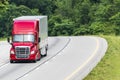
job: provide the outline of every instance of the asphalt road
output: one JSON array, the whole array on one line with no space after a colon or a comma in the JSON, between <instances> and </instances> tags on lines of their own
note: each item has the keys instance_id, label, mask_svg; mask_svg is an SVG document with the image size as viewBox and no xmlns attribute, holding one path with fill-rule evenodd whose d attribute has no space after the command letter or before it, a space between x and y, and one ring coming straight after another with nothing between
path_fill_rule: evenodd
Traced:
<instances>
[{"instance_id":1,"label":"asphalt road","mask_svg":"<svg viewBox=\"0 0 120 80\"><path fill-rule=\"evenodd\" d=\"M107 47L107 43L105 39L99 37L81 36L78 36L74 37L49 37L48 41L49 45L48 53L47 57L42 58L41 60L36 63L15 63L13 64L9 63L9 50L11 46L6 42L0 42L0 80L81 80L94 68L104 55L106 51Z\"/></svg>"}]
</instances>

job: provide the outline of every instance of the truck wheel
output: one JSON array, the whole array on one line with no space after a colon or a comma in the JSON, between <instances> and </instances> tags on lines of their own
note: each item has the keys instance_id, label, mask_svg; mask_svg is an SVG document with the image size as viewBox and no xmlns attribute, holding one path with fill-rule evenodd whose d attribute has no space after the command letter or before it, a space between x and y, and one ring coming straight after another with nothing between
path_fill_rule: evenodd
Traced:
<instances>
[{"instance_id":1,"label":"truck wheel","mask_svg":"<svg viewBox=\"0 0 120 80\"><path fill-rule=\"evenodd\" d=\"M40 58L38 59L36 60L39 61L40 61L41 58Z\"/></svg>"},{"instance_id":2,"label":"truck wheel","mask_svg":"<svg viewBox=\"0 0 120 80\"><path fill-rule=\"evenodd\" d=\"M13 63L15 61L11 60L10 59L10 63Z\"/></svg>"},{"instance_id":3,"label":"truck wheel","mask_svg":"<svg viewBox=\"0 0 120 80\"><path fill-rule=\"evenodd\" d=\"M36 63L36 60L31 61L34 63Z\"/></svg>"},{"instance_id":4,"label":"truck wheel","mask_svg":"<svg viewBox=\"0 0 120 80\"><path fill-rule=\"evenodd\" d=\"M46 52L45 56L47 56L47 52L48 48L49 47L45 48L45 54Z\"/></svg>"},{"instance_id":5,"label":"truck wheel","mask_svg":"<svg viewBox=\"0 0 120 80\"><path fill-rule=\"evenodd\" d=\"M43 57L47 56L47 48L46 47L42 49L41 53L45 53L40 55Z\"/></svg>"},{"instance_id":6,"label":"truck wheel","mask_svg":"<svg viewBox=\"0 0 120 80\"><path fill-rule=\"evenodd\" d=\"M43 55L44 57L47 56L47 48L45 48L45 55Z\"/></svg>"},{"instance_id":7,"label":"truck wheel","mask_svg":"<svg viewBox=\"0 0 120 80\"><path fill-rule=\"evenodd\" d=\"M39 52L40 58L37 59L37 61L40 61L41 58L41 54Z\"/></svg>"},{"instance_id":8,"label":"truck wheel","mask_svg":"<svg viewBox=\"0 0 120 80\"><path fill-rule=\"evenodd\" d=\"M47 43L46 50L48 50L48 45Z\"/></svg>"}]
</instances>

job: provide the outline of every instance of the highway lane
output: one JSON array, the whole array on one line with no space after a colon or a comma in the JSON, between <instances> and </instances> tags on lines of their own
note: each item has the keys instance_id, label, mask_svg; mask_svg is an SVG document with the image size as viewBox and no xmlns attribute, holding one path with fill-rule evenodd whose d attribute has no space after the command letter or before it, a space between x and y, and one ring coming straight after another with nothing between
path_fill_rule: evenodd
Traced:
<instances>
[{"instance_id":1,"label":"highway lane","mask_svg":"<svg viewBox=\"0 0 120 80\"><path fill-rule=\"evenodd\" d=\"M14 80L18 79L23 76L32 71L41 65L45 64L46 62L47 61L53 57L55 57L57 53L58 55L60 51L65 47L66 47L66 46L69 42L69 38L49 38L49 48L47 57L42 58L41 60L36 63L17 63L11 64L8 62L9 60L8 61L9 54L6 54L6 48L8 48L8 51L10 47L6 47L9 46L6 42L6 45L5 42L1 42L1 44L2 44L0 48L2 48L1 50L0 59L2 59L2 56L6 56L5 55L7 56L3 58L7 58L3 60L5 61L1 60L2 61L4 62L4 66L3 64L0 68L0 80ZM8 63L6 63L7 60Z\"/></svg>"},{"instance_id":2,"label":"highway lane","mask_svg":"<svg viewBox=\"0 0 120 80\"><path fill-rule=\"evenodd\" d=\"M7 63L9 63L9 57L8 54L9 56L9 51L11 46L5 41L0 41L0 67Z\"/></svg>"},{"instance_id":3,"label":"highway lane","mask_svg":"<svg viewBox=\"0 0 120 80\"><path fill-rule=\"evenodd\" d=\"M85 37L68 37L72 40L70 42L65 49L60 52L57 56L46 62L48 63L45 64L40 66L40 67L19 79L20 80L41 80L39 79L46 80L82 80L96 65L104 55L107 48L107 43L104 39L97 37L89 37L83 36Z\"/></svg>"},{"instance_id":4,"label":"highway lane","mask_svg":"<svg viewBox=\"0 0 120 80\"><path fill-rule=\"evenodd\" d=\"M104 39L97 37L82 36L78 36L76 37L50 37L49 40L49 45L48 56L42 59L36 63L18 63L12 64L8 63L9 54L5 54L9 49L10 46L8 45L4 45L4 48L1 44L0 46L1 50L0 57L0 63L1 61L3 62L0 67L0 80L41 80L39 79L44 80L80 80L84 78L96 65L101 59L104 55L107 48L107 43ZM1 57L4 56L4 59ZM4 50L7 49L6 51ZM6 65L3 65L4 64Z\"/></svg>"}]
</instances>

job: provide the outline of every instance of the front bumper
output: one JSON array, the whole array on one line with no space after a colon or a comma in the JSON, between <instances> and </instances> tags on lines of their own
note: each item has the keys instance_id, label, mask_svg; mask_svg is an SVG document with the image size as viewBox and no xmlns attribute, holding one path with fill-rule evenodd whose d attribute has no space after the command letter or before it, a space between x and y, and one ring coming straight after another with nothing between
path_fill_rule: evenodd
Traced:
<instances>
[{"instance_id":1,"label":"front bumper","mask_svg":"<svg viewBox=\"0 0 120 80\"><path fill-rule=\"evenodd\" d=\"M27 57L29 58L17 58L15 54L10 54L10 60L14 61L18 61L31 60L36 60L36 54L31 54Z\"/></svg>"}]
</instances>

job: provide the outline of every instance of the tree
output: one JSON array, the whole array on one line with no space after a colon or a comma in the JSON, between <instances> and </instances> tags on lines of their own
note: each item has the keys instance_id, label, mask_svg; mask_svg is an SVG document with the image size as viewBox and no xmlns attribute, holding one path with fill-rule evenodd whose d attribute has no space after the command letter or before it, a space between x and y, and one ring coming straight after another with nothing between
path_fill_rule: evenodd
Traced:
<instances>
[{"instance_id":1,"label":"tree","mask_svg":"<svg viewBox=\"0 0 120 80\"><path fill-rule=\"evenodd\" d=\"M1 23L0 26L1 26L0 33L1 34L0 37L5 37L3 36L7 37L5 36L10 36L12 27L13 18L15 18L19 16L28 15L36 15L40 13L36 12L38 11L34 9L32 10L29 8L23 5L18 6L18 7L15 5L7 5L5 10L3 10L4 12L4 14L1 14L0 23Z\"/></svg>"},{"instance_id":2,"label":"tree","mask_svg":"<svg viewBox=\"0 0 120 80\"><path fill-rule=\"evenodd\" d=\"M19 6L20 5L24 5L30 8L31 9L38 8L40 13L44 15L49 15L53 13L54 13L54 11L56 8L55 4L55 0L10 0L10 3L14 3Z\"/></svg>"},{"instance_id":3,"label":"tree","mask_svg":"<svg viewBox=\"0 0 120 80\"><path fill-rule=\"evenodd\" d=\"M88 25L82 25L78 28L74 29L74 35L80 36L78 35L84 35L91 34L90 31L90 27L89 29Z\"/></svg>"},{"instance_id":4,"label":"tree","mask_svg":"<svg viewBox=\"0 0 120 80\"><path fill-rule=\"evenodd\" d=\"M117 13L113 16L110 18L111 22L112 23L116 26L115 29L115 31L116 35L120 35L120 12Z\"/></svg>"},{"instance_id":5,"label":"tree","mask_svg":"<svg viewBox=\"0 0 120 80\"><path fill-rule=\"evenodd\" d=\"M59 15L55 16L53 16L49 21L49 35L52 36L64 35L68 35L66 36L71 35L73 34L74 25L74 22L73 22L68 19L64 19Z\"/></svg>"}]
</instances>

